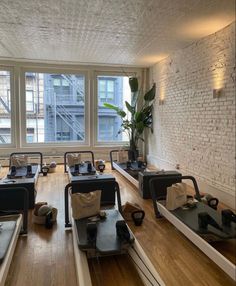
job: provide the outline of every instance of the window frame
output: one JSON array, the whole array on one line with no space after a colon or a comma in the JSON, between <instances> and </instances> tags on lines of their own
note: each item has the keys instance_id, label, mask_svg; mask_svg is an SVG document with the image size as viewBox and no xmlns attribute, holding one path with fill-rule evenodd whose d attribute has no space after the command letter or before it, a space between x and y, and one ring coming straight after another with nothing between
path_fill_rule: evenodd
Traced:
<instances>
[{"instance_id":1,"label":"window frame","mask_svg":"<svg viewBox=\"0 0 236 286\"><path fill-rule=\"evenodd\" d=\"M15 119L17 118L16 111L16 105L17 99L15 95L16 95L15 88L15 72L13 67L8 66L0 65L0 70L2 71L6 71L10 72L10 90L9 92L9 88L7 91L7 95L10 91L10 98L11 116L11 121L10 119L11 124L10 129L11 143L1 144L0 145L0 149L13 148L15 148L17 144L16 141L16 137L17 137L16 133L17 127L17 122L19 122Z\"/></svg>"},{"instance_id":2,"label":"window frame","mask_svg":"<svg viewBox=\"0 0 236 286\"><path fill-rule=\"evenodd\" d=\"M0 68L11 72L11 106L12 110L11 119L11 144L0 145L0 155L3 159L13 152L36 151L40 150L45 156L56 156L55 159L63 154L67 151L82 150L90 150L97 153L99 157L106 156L110 150L121 147L128 144L122 141L116 142L97 142L97 113L97 91L97 81L95 74L113 76L138 76L140 84L144 79L144 84L148 79L148 70L142 67L138 67L103 65L93 65L76 63L41 61L32 60L24 61L6 60L8 61L0 60ZM85 114L84 121L86 133L85 141L81 142L77 141L67 142L33 143L27 143L26 134L26 122L25 107L26 101L25 96L25 72L57 73L60 74L81 74L85 76Z\"/></svg>"},{"instance_id":3,"label":"window frame","mask_svg":"<svg viewBox=\"0 0 236 286\"><path fill-rule=\"evenodd\" d=\"M20 106L21 122L22 122L21 127L21 139L20 137L22 147L46 147L44 148L51 147L63 147L84 146L89 146L90 141L89 139L90 135L88 131L89 121L89 112L88 108L89 104L89 98L88 71L81 69L74 69L70 68L68 69L51 67L47 68L41 67L30 66L28 67L22 67L20 73L20 80L21 84L20 97L22 98ZM84 121L85 137L84 141L64 141L46 142L42 142L28 143L26 140L27 133L26 126L26 97L25 74L28 72L38 73L57 74L64 74L83 75L85 80L85 95L84 110L85 112L84 117Z\"/></svg>"}]
</instances>

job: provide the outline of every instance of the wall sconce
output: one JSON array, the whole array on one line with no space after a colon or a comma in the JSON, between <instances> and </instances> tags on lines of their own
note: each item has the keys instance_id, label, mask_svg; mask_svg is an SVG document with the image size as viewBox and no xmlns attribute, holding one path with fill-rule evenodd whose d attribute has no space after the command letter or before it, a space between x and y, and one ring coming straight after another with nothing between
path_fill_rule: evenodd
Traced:
<instances>
[{"instance_id":1,"label":"wall sconce","mask_svg":"<svg viewBox=\"0 0 236 286\"><path fill-rule=\"evenodd\" d=\"M223 88L218 88L220 89L213 89L213 98L218 98L224 95L222 94L224 93L223 90L224 92Z\"/></svg>"},{"instance_id":2,"label":"wall sconce","mask_svg":"<svg viewBox=\"0 0 236 286\"><path fill-rule=\"evenodd\" d=\"M164 103L164 99L159 99L159 105L163 105Z\"/></svg>"}]
</instances>

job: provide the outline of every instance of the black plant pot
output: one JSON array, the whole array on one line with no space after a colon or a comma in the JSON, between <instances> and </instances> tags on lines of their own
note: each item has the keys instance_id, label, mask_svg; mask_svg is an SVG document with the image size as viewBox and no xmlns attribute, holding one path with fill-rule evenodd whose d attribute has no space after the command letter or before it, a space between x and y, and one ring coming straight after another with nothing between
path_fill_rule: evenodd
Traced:
<instances>
[{"instance_id":1,"label":"black plant pot","mask_svg":"<svg viewBox=\"0 0 236 286\"><path fill-rule=\"evenodd\" d=\"M136 161L139 155L139 150L136 149L134 150L129 149L128 152L128 157L130 161Z\"/></svg>"}]
</instances>

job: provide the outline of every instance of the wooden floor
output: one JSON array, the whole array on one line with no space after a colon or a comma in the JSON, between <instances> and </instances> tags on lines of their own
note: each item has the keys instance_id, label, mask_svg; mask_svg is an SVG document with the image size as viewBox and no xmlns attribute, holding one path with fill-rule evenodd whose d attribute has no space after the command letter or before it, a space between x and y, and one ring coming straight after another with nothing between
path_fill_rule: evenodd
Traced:
<instances>
[{"instance_id":1,"label":"wooden floor","mask_svg":"<svg viewBox=\"0 0 236 286\"><path fill-rule=\"evenodd\" d=\"M56 173L49 174L47 177L40 177L38 182L37 189L38 190L37 201L46 201L50 204L58 208L59 212L57 221L52 230L47 230L42 226L31 223L31 212L29 215L29 231L27 236L20 236L17 246L5 285L18 286L48 286L55 285L59 286L63 285L72 286L76 285L76 279L72 243L72 235L70 230L65 230L64 225L64 188L68 181L67 175L63 173L63 166L58 166ZM166 284L176 286L181 285L195 285L220 286L235 285L234 281L230 278L217 266L199 250L172 225L167 220L163 219L157 220L154 215L151 200L143 200L139 195L137 190L129 182L114 171L113 171L120 185L121 191L121 197L123 205L126 201L137 203L144 208L146 215L143 225L140 227L135 227L131 222L129 225L138 240ZM106 259L102 263L95 261L90 261L90 268L93 276L92 280L94 285L124 286L141 285L136 273L132 268L131 262L122 257L114 260ZM236 250L236 243L232 242L215 245L229 256L231 260L235 262ZM6 172L6 168L1 173L0 178ZM107 172L111 172L108 165Z\"/></svg>"}]
</instances>

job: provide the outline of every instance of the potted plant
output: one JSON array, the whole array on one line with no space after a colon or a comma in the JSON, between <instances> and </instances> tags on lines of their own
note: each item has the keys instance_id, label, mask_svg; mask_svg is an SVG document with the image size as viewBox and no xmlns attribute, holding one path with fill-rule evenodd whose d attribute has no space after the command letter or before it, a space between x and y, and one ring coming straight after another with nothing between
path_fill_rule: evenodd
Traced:
<instances>
[{"instance_id":1,"label":"potted plant","mask_svg":"<svg viewBox=\"0 0 236 286\"><path fill-rule=\"evenodd\" d=\"M105 107L115 110L120 117L122 118L122 122L121 127L118 133L124 132L128 135L129 141L129 149L133 155L129 158L132 160L136 160L138 155L138 144L140 140L144 142L143 134L145 129L149 127L152 131L152 114L153 104L155 96L156 87L154 83L150 90L144 94L143 99L141 96L141 90L139 90L138 81L137 77L129 77L129 84L131 91L131 104L125 101L126 109L127 107L127 112L117 106L108 103L104 103Z\"/></svg>"}]
</instances>

